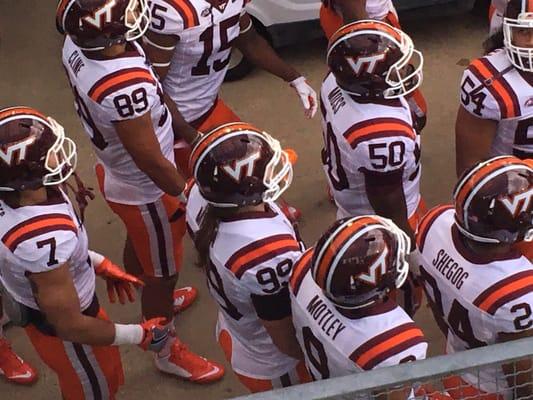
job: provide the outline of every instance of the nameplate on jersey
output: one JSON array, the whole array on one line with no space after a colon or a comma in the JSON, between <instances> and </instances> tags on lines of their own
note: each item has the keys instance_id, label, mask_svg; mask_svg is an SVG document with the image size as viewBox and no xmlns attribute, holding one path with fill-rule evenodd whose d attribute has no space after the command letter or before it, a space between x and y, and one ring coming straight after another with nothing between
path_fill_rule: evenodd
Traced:
<instances>
[{"instance_id":1,"label":"nameplate on jersey","mask_svg":"<svg viewBox=\"0 0 533 400\"><path fill-rule=\"evenodd\" d=\"M335 340L337 337L346 327L339 319L335 317L335 314L321 298L317 295L315 295L308 304L306 308L312 318L316 321L319 326L327 336Z\"/></svg>"}]
</instances>

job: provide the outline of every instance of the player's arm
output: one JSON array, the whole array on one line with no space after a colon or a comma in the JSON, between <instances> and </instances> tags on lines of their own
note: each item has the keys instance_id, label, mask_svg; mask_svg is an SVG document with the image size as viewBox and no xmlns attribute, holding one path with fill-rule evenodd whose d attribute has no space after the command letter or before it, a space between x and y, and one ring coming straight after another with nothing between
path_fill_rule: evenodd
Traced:
<instances>
[{"instance_id":1,"label":"player's arm","mask_svg":"<svg viewBox=\"0 0 533 400\"><path fill-rule=\"evenodd\" d=\"M114 324L110 322L83 315L80 311L80 303L73 283L68 264L64 264L55 269L39 273L33 273L29 275L36 301L40 309L45 315L47 320L56 330L58 337L68 341L92 345L111 345L115 337L115 331Z\"/></svg>"},{"instance_id":2,"label":"player's arm","mask_svg":"<svg viewBox=\"0 0 533 400\"><path fill-rule=\"evenodd\" d=\"M295 329L293 325L289 292L287 285L277 293L272 295L258 295L252 294L252 302L260 320L272 339L273 343L277 346L280 351L287 355L296 359L303 360L304 357L297 340Z\"/></svg>"},{"instance_id":3,"label":"player's arm","mask_svg":"<svg viewBox=\"0 0 533 400\"><path fill-rule=\"evenodd\" d=\"M508 382L509 387L514 388L514 398L531 398L533 395L533 364L531 358L525 358L511 363L502 365L502 368ZM498 342L506 342L533 336L533 329L517 333L500 333L498 336Z\"/></svg>"},{"instance_id":4,"label":"player's arm","mask_svg":"<svg viewBox=\"0 0 533 400\"><path fill-rule=\"evenodd\" d=\"M344 24L346 24L360 20L367 19L368 15L366 11L366 0L336 0L335 4L339 7L343 17Z\"/></svg>"},{"instance_id":5,"label":"player's arm","mask_svg":"<svg viewBox=\"0 0 533 400\"><path fill-rule=\"evenodd\" d=\"M159 77L162 82L164 80L169 70L174 52L179 40L178 36L159 33L149 30L148 30L143 38L143 42L142 44L147 56Z\"/></svg>"},{"instance_id":6,"label":"player's arm","mask_svg":"<svg viewBox=\"0 0 533 400\"><path fill-rule=\"evenodd\" d=\"M368 170L363 170L366 192L370 203L376 214L390 219L401 229L408 234L411 240L411 250L414 250L416 241L415 240L414 232L411 227L408 220L408 211L403 186L403 167L396 170L382 173Z\"/></svg>"},{"instance_id":7,"label":"player's arm","mask_svg":"<svg viewBox=\"0 0 533 400\"><path fill-rule=\"evenodd\" d=\"M297 92L306 111L306 116L311 119L316 112L318 105L316 93L307 83L304 77L291 66L281 59L270 45L255 29L249 15L245 13L241 16L240 23L241 32L238 38L234 41L233 45L240 50L249 61L258 67L282 79L290 84Z\"/></svg>"},{"instance_id":8,"label":"player's arm","mask_svg":"<svg viewBox=\"0 0 533 400\"><path fill-rule=\"evenodd\" d=\"M482 118L474 115L465 109L464 105L460 105L457 115L455 129L456 151L456 173L459 178L468 168L489 157L491 146L495 136L498 124L497 121Z\"/></svg>"},{"instance_id":9,"label":"player's arm","mask_svg":"<svg viewBox=\"0 0 533 400\"><path fill-rule=\"evenodd\" d=\"M185 182L178 172L174 164L164 157L154 131L150 111L139 117L132 119L128 119L114 122L115 129L119 138L126 149L139 169L149 176L152 180L161 190L170 195L177 196L181 194L185 186Z\"/></svg>"}]
</instances>

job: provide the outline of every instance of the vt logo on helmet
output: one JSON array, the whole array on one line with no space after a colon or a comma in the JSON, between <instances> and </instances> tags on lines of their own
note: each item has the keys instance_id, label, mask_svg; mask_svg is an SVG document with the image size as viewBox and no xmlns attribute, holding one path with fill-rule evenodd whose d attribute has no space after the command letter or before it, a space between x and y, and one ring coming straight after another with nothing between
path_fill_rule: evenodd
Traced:
<instances>
[{"instance_id":1,"label":"vt logo on helmet","mask_svg":"<svg viewBox=\"0 0 533 400\"><path fill-rule=\"evenodd\" d=\"M248 205L255 205L268 201L275 201L289 186L292 181L292 166L290 162L288 153L282 150L279 142L266 133L247 123L229 123L221 126L204 135L193 148L189 162L190 168L201 192L203 197L211 204L217 207L238 207Z\"/></svg>"},{"instance_id":2,"label":"vt logo on helmet","mask_svg":"<svg viewBox=\"0 0 533 400\"><path fill-rule=\"evenodd\" d=\"M35 137L28 137L30 138L13 143L1 146L0 147L0 159L9 166L12 166L18 164L26 158L26 153L29 146L35 142Z\"/></svg>"},{"instance_id":3,"label":"vt logo on helmet","mask_svg":"<svg viewBox=\"0 0 533 400\"><path fill-rule=\"evenodd\" d=\"M150 23L150 11L148 5L148 0L60 0L57 7L56 16L56 27L61 34L67 34L77 46L86 51L98 51L115 45L137 40L147 31Z\"/></svg>"},{"instance_id":4,"label":"vt logo on helmet","mask_svg":"<svg viewBox=\"0 0 533 400\"><path fill-rule=\"evenodd\" d=\"M383 299L392 289L401 287L406 280L409 268L406 258L410 247L410 238L390 220L377 216L362 216L342 219L334 223L330 228L319 240L313 251L313 255L311 263L311 273L315 282L332 302L339 307L347 309L356 309L365 307Z\"/></svg>"},{"instance_id":5,"label":"vt logo on helmet","mask_svg":"<svg viewBox=\"0 0 533 400\"><path fill-rule=\"evenodd\" d=\"M502 156L493 158L474 167L467 171L458 182L454 191L455 213L456 226L463 235L472 240L484 243L502 243L511 244L524 240L533 240L533 169L525 162L513 156Z\"/></svg>"},{"instance_id":6,"label":"vt logo on helmet","mask_svg":"<svg viewBox=\"0 0 533 400\"><path fill-rule=\"evenodd\" d=\"M336 80L339 87L350 95L373 99L392 99L402 97L416 90L422 82L423 55L415 49L411 38L403 32L383 22L367 20L363 20L346 25L339 29L330 39L327 52L327 63Z\"/></svg>"},{"instance_id":7,"label":"vt logo on helmet","mask_svg":"<svg viewBox=\"0 0 533 400\"><path fill-rule=\"evenodd\" d=\"M95 10L92 14L83 17L83 20L92 25L97 29L102 30L105 24L112 22L113 9L116 5L116 0L110 0L99 8Z\"/></svg>"}]
</instances>

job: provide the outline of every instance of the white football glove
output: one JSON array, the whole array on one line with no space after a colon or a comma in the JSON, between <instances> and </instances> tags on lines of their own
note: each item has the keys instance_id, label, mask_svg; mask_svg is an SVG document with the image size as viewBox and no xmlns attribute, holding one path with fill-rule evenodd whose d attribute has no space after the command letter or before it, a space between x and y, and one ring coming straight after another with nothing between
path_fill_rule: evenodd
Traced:
<instances>
[{"instance_id":1,"label":"white football glove","mask_svg":"<svg viewBox=\"0 0 533 400\"><path fill-rule=\"evenodd\" d=\"M317 94L302 75L289 83L289 85L295 89L302 103L305 110L305 114L307 118L313 118L316 113L318 108Z\"/></svg>"}]
</instances>

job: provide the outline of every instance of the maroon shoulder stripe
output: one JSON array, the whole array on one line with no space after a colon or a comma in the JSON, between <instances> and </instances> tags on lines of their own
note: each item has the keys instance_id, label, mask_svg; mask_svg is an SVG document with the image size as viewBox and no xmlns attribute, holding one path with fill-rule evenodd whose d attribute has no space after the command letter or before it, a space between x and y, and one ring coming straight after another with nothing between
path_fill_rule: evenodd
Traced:
<instances>
[{"instance_id":1,"label":"maroon shoulder stripe","mask_svg":"<svg viewBox=\"0 0 533 400\"><path fill-rule=\"evenodd\" d=\"M293 294L297 295L302 283L304 278L311 267L311 261L313 253L313 249L310 249L304 253L294 266L293 269L292 275L290 279L290 285L292 289Z\"/></svg>"},{"instance_id":2,"label":"maroon shoulder stripe","mask_svg":"<svg viewBox=\"0 0 533 400\"><path fill-rule=\"evenodd\" d=\"M88 96L97 103L101 103L106 97L112 93L133 85L144 82L156 85L156 81L148 69L137 67L120 70L105 76L96 82L91 88L88 93Z\"/></svg>"},{"instance_id":3,"label":"maroon shoulder stripe","mask_svg":"<svg viewBox=\"0 0 533 400\"><path fill-rule=\"evenodd\" d=\"M433 224L437 218L445 212L454 208L450 205L445 206L440 206L433 209L426 213L420 221L418 227L418 231L416 234L417 244L420 251L423 251L428 232Z\"/></svg>"},{"instance_id":4,"label":"maroon shoulder stripe","mask_svg":"<svg viewBox=\"0 0 533 400\"><path fill-rule=\"evenodd\" d=\"M31 239L44 234L59 231L71 231L77 235L77 230L73 224L54 224L32 230L26 233L22 234L18 236L12 241L7 246L13 253L19 245L24 242ZM3 241L6 246L7 243Z\"/></svg>"},{"instance_id":5,"label":"maroon shoulder stripe","mask_svg":"<svg viewBox=\"0 0 533 400\"><path fill-rule=\"evenodd\" d=\"M510 112L513 110L508 110L505 117L510 118L519 117L521 114L520 108L520 104L515 92L512 87L503 75L499 77L500 73L489 60L485 58L481 58L480 61L495 77L499 76L497 79L500 84L502 85L513 104L514 112Z\"/></svg>"},{"instance_id":6,"label":"maroon shoulder stripe","mask_svg":"<svg viewBox=\"0 0 533 400\"><path fill-rule=\"evenodd\" d=\"M509 113L507 107L503 98L492 86L487 86L487 88L498 104L500 109L500 118L504 118ZM489 78L485 78L481 72L480 72L476 66L471 64L468 69L485 87L485 82Z\"/></svg>"}]
</instances>

